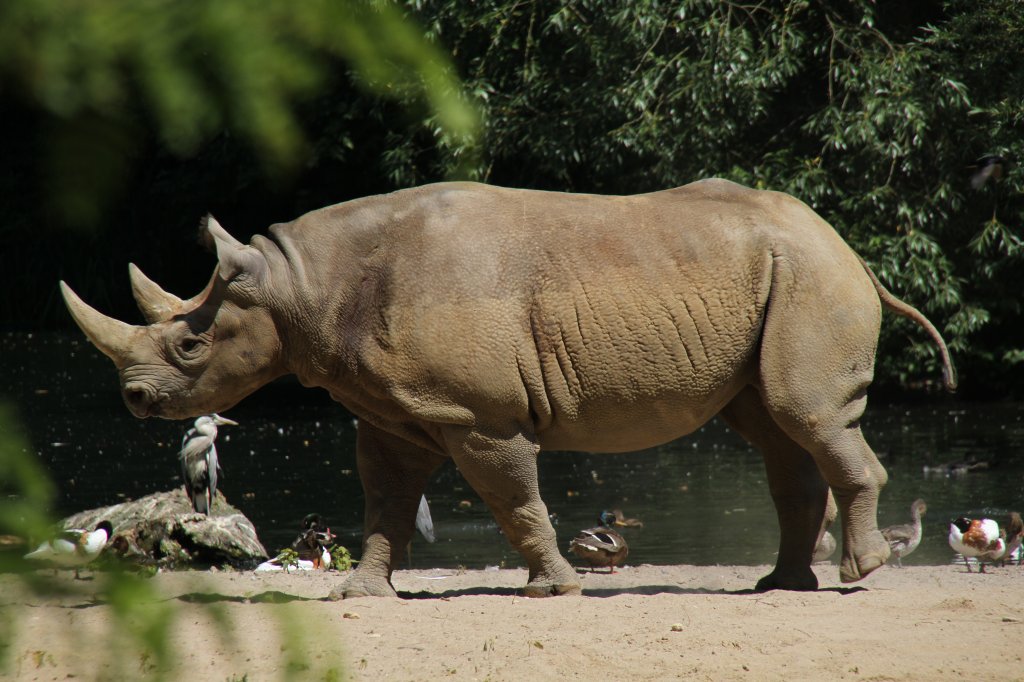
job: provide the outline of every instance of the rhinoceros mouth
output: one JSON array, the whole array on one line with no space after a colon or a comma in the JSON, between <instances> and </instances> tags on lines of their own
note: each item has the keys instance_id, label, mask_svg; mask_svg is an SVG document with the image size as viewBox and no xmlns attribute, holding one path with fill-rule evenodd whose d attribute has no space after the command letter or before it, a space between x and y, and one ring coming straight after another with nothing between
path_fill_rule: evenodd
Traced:
<instances>
[{"instance_id":1,"label":"rhinoceros mouth","mask_svg":"<svg viewBox=\"0 0 1024 682\"><path fill-rule=\"evenodd\" d=\"M128 402L129 411L137 418L142 419L159 416L161 410L159 404L153 404L141 406Z\"/></svg>"},{"instance_id":2,"label":"rhinoceros mouth","mask_svg":"<svg viewBox=\"0 0 1024 682\"><path fill-rule=\"evenodd\" d=\"M168 397L165 393L158 392L146 384L134 382L126 385L123 391L124 400L130 412L136 417L142 419L154 416L159 416L163 410L164 403Z\"/></svg>"}]
</instances>

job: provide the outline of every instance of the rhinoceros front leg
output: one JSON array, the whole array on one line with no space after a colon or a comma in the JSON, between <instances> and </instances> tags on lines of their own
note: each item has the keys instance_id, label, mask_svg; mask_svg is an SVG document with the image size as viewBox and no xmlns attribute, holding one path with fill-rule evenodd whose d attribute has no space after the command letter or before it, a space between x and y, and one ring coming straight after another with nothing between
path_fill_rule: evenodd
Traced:
<instances>
[{"instance_id":1,"label":"rhinoceros front leg","mask_svg":"<svg viewBox=\"0 0 1024 682\"><path fill-rule=\"evenodd\" d=\"M451 454L463 476L488 505L511 544L522 554L529 568L529 581L523 592L527 597L543 597L565 594L579 594L581 588L575 572L559 551L555 532L550 522L548 511L539 494L537 467L538 445L520 433L506 437L494 436L477 429L452 429L446 436Z\"/></svg>"},{"instance_id":2,"label":"rhinoceros front leg","mask_svg":"<svg viewBox=\"0 0 1024 682\"><path fill-rule=\"evenodd\" d=\"M770 491L775 505L780 526L780 543L776 566L772 572L758 581L756 589L816 590L819 582L811 569L813 551L828 522L826 508L830 509L833 520L836 511L830 497L828 487L811 455L788 436L772 419L755 389L747 386L720 414L728 424L763 454Z\"/></svg>"},{"instance_id":3,"label":"rhinoceros front leg","mask_svg":"<svg viewBox=\"0 0 1024 682\"><path fill-rule=\"evenodd\" d=\"M355 570L343 583L332 590L328 598L335 600L363 596L397 596L390 579L393 569L401 563L406 547L412 536L418 505L431 473L444 461L443 457L376 428L360 419L357 434L357 465L365 496L364 538L361 558Z\"/></svg>"}]
</instances>

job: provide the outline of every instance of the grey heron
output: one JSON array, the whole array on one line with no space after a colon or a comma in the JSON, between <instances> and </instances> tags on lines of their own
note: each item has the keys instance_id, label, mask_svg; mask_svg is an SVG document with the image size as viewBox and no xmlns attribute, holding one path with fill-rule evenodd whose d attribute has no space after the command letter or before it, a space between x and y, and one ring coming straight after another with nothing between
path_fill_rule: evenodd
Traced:
<instances>
[{"instance_id":1,"label":"grey heron","mask_svg":"<svg viewBox=\"0 0 1024 682\"><path fill-rule=\"evenodd\" d=\"M183 438L179 455L182 469L182 475L186 491L196 512L209 515L216 493L218 476L221 472L215 444L219 425L238 425L235 421L222 417L216 414L202 416L196 419L192 428L188 430Z\"/></svg>"}]
</instances>

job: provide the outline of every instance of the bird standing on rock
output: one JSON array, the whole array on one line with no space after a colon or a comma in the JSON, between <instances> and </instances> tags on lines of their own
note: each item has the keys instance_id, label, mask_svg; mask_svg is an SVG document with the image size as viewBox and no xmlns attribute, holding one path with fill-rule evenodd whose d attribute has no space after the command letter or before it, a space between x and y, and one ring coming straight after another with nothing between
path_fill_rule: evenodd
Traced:
<instances>
[{"instance_id":1,"label":"bird standing on rock","mask_svg":"<svg viewBox=\"0 0 1024 682\"><path fill-rule=\"evenodd\" d=\"M922 516L927 512L927 506L924 500L918 499L911 504L912 523L908 524L893 525L882 529L881 533L889 544L897 567L902 568L901 559L913 552L919 545L922 535Z\"/></svg>"},{"instance_id":2,"label":"bird standing on rock","mask_svg":"<svg viewBox=\"0 0 1024 682\"><path fill-rule=\"evenodd\" d=\"M216 493L218 476L222 471L219 464L215 442L218 431L218 425L239 425L234 421L215 414L202 416L196 419L193 427L188 430L183 438L179 454L182 470L182 475L186 491L196 512L209 515Z\"/></svg>"},{"instance_id":3,"label":"bird standing on rock","mask_svg":"<svg viewBox=\"0 0 1024 682\"><path fill-rule=\"evenodd\" d=\"M1001 554L1005 551L1005 542L1000 536L1000 530L997 522L991 519L970 519L961 516L951 524L948 541L952 549L960 554L964 559L968 572L972 572L969 561L969 557L976 557L979 564L979 572L984 573L984 561Z\"/></svg>"}]
</instances>

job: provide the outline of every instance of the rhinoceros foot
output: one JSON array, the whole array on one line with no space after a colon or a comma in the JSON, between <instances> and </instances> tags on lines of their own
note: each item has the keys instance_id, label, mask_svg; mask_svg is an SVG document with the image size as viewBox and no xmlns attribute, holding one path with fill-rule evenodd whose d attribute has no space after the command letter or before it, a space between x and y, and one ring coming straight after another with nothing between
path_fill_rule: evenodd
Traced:
<instances>
[{"instance_id":1,"label":"rhinoceros foot","mask_svg":"<svg viewBox=\"0 0 1024 682\"><path fill-rule=\"evenodd\" d=\"M780 590L803 591L813 591L818 589L818 581L816 575L809 567L804 570L796 571L781 571L777 569L760 579L757 583L755 589L759 591Z\"/></svg>"},{"instance_id":2,"label":"rhinoceros foot","mask_svg":"<svg viewBox=\"0 0 1024 682\"><path fill-rule=\"evenodd\" d=\"M889 557L891 552L889 545L880 532L876 530L871 534L865 547L858 546L851 552L844 551L844 555L840 565L840 578L843 583L855 582L865 577L870 573L885 564Z\"/></svg>"},{"instance_id":3,"label":"rhinoceros foot","mask_svg":"<svg viewBox=\"0 0 1024 682\"><path fill-rule=\"evenodd\" d=\"M529 583L523 590L523 596L531 598L538 598L565 595L577 595L581 594L581 587L579 583L559 584L555 584Z\"/></svg>"},{"instance_id":4,"label":"rhinoceros foot","mask_svg":"<svg viewBox=\"0 0 1024 682\"><path fill-rule=\"evenodd\" d=\"M386 578L380 577L361 576L354 573L350 577L331 591L328 596L328 600L335 601L346 599L369 596L378 597L397 597L397 592Z\"/></svg>"},{"instance_id":5,"label":"rhinoceros foot","mask_svg":"<svg viewBox=\"0 0 1024 682\"><path fill-rule=\"evenodd\" d=\"M576 572L552 544L547 549L531 567L529 580L523 591L524 596L534 598L580 594L581 588Z\"/></svg>"}]
</instances>

